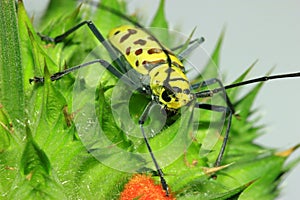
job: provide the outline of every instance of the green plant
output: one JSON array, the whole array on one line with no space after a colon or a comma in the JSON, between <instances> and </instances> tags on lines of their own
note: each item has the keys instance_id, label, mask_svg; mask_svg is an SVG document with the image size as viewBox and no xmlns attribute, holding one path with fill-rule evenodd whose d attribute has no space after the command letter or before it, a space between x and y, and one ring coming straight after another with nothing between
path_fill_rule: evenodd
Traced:
<instances>
[{"instance_id":1,"label":"green plant","mask_svg":"<svg viewBox=\"0 0 300 200\"><path fill-rule=\"evenodd\" d=\"M20 0L17 6L17 13L13 1L0 1L1 12L0 91L0 190L2 199L118 199L126 184L133 174L119 171L104 165L91 155L80 139L72 122L73 116L72 103L73 87L77 77L71 74L56 82L50 82L50 74L60 71L66 66L74 66L81 62L98 43L88 31L83 29L72 35L62 44L46 44L40 40ZM277 188L283 174L297 164L298 160L285 165L286 159L297 146L283 153L254 144L253 140L262 132L262 127L255 126L257 119L249 120L252 113L251 106L262 85L258 84L254 89L240 99L236 99L239 89L233 89L228 92L237 110L241 110L239 119L234 118L230 136L230 140L223 163L230 164L219 169L211 168L221 144L220 140L211 152L204 157L199 157L199 151L203 138L203 132L210 120L205 112L201 118L202 126L200 126L194 141L178 159L164 169L168 183L174 196L179 199L274 199L278 194ZM99 10L93 13L85 6L78 7L70 1L52 1L41 23L42 34L56 36L84 19L92 19L97 25L104 35L112 28L125 22L118 17L110 13ZM107 135L123 148L133 152L135 148L142 151L146 148L140 141L125 137L113 120L110 108L111 90L117 80L107 72L100 81L95 102L102 126L111 133ZM176 132L179 125L175 123L150 140L154 149L160 145L160 141L168 141L172 136L172 132ZM224 36L221 36L213 55L202 75L215 72L212 67L213 63L218 64L220 48ZM164 15L163 0L151 25L164 28L168 28ZM142 95L137 95L133 103L141 105L132 110L134 116L138 115L148 102ZM102 0L103 4L108 3L112 7L122 12L126 11L125 4L118 1ZM29 85L28 80L34 76L45 76L45 81L43 85ZM235 81L242 81L251 69L251 67ZM70 13L64 14L60 8L69 7ZM213 172L217 174L217 179L213 179L208 176ZM96 145L92 148L102 148ZM130 166L130 160L126 164Z\"/></svg>"}]
</instances>

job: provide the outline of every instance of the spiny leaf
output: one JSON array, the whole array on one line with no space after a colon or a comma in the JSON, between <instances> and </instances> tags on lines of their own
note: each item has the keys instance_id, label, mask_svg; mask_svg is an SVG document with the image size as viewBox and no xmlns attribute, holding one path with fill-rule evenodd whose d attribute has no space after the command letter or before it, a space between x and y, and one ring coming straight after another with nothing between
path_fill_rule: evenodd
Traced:
<instances>
[{"instance_id":1,"label":"spiny leaf","mask_svg":"<svg viewBox=\"0 0 300 200\"><path fill-rule=\"evenodd\" d=\"M51 63L47 65L51 66L50 70L51 72L57 69L54 63L54 62L43 49L37 41L35 37L33 36L37 33L31 31L30 29L27 29L28 33L28 38L30 39L30 43L32 51L31 54L32 54L30 58L36 67L35 66L34 72L35 73L31 74L31 79L33 74L38 77L41 77L44 73L44 69L43 67L45 63Z\"/></svg>"},{"instance_id":2,"label":"spiny leaf","mask_svg":"<svg viewBox=\"0 0 300 200\"><path fill-rule=\"evenodd\" d=\"M248 69L234 81L231 83L237 83L243 81L255 65L257 62L256 60L254 63L249 66L251 67L246 68ZM237 88L233 88L228 90L227 91L228 96L230 96L230 98L235 99L237 98L238 90L239 92L239 87L235 87Z\"/></svg>"},{"instance_id":3,"label":"spiny leaf","mask_svg":"<svg viewBox=\"0 0 300 200\"><path fill-rule=\"evenodd\" d=\"M273 199L280 193L276 189L284 172L283 168L284 162L290 154L298 148L298 146L295 146L285 151L276 153L268 158L268 163L265 167L269 167L268 165L273 166L271 167L272 171L268 171L267 173L262 173L262 176L257 179L253 184L244 191L242 193L239 198L239 199L243 200L245 199L249 199L249 197L257 199ZM263 170L263 167L261 167L260 170ZM259 167L259 164L256 166ZM273 165L271 164L269 163L273 163Z\"/></svg>"},{"instance_id":4,"label":"spiny leaf","mask_svg":"<svg viewBox=\"0 0 300 200\"><path fill-rule=\"evenodd\" d=\"M42 42L39 37L35 42L40 44L40 46L45 46L48 48L44 48L44 51L47 52L48 57L52 58L54 62L57 66L56 67L56 71L60 71L64 69L67 60L69 65L73 65L77 64L82 61L82 59L87 55L83 52L87 49L81 47L80 45L82 41L81 38L85 38L81 34L84 33L84 29L73 33L67 36L63 42L56 44L47 44L46 42ZM70 10L66 14L59 18L52 18L43 23L48 25L43 29L39 29L39 33L42 35L45 35L52 38L62 34L66 31L78 24L81 21L80 16L80 10L81 6L79 6L75 9ZM74 52L75 52L81 49L81 53L74 56Z\"/></svg>"},{"instance_id":5,"label":"spiny leaf","mask_svg":"<svg viewBox=\"0 0 300 200\"><path fill-rule=\"evenodd\" d=\"M15 177L17 176L18 170L18 165L20 154L22 150L22 146L20 145L21 141L19 137L18 139L15 134L15 131L11 125L11 121L7 113L4 109L0 103L0 169L1 167L0 173L0 177L2 177L0 183L0 193L3 198L7 197L8 194L11 189L12 184L15 182Z\"/></svg>"},{"instance_id":6,"label":"spiny leaf","mask_svg":"<svg viewBox=\"0 0 300 200\"><path fill-rule=\"evenodd\" d=\"M282 167L286 159L287 158L280 157L273 154L273 153L268 152L266 153L258 154L254 157L248 155L244 155L244 159L242 159L230 167L224 170L224 177L222 174L218 175L217 181L229 187L235 186L241 183L246 183L258 179L264 179L267 174L271 174L272 178L277 178L282 171ZM227 176L230 174L234 175L233 177Z\"/></svg>"},{"instance_id":7,"label":"spiny leaf","mask_svg":"<svg viewBox=\"0 0 300 200\"><path fill-rule=\"evenodd\" d=\"M45 82L43 89L41 92L41 101L42 105L41 106L41 110L39 111L40 115L38 126L36 130L35 135L36 140L40 142L45 141L45 138L49 137L49 132L47 132L52 130L46 127L48 127L57 123L58 120L60 115L63 115L63 109L66 104L67 106L67 104L64 98L51 83L49 72L46 63L45 64L45 74L44 78ZM44 131L47 130L49 131Z\"/></svg>"},{"instance_id":8,"label":"spiny leaf","mask_svg":"<svg viewBox=\"0 0 300 200\"><path fill-rule=\"evenodd\" d=\"M192 31L189 36L185 41L183 44L171 49L177 56L178 54L178 58L183 61L199 46L203 41L204 43L204 38L200 38L195 40L192 40L195 32L196 30L196 26ZM187 70L187 74L189 71L190 70Z\"/></svg>"},{"instance_id":9,"label":"spiny leaf","mask_svg":"<svg viewBox=\"0 0 300 200\"><path fill-rule=\"evenodd\" d=\"M279 152L278 152L274 155L281 157L288 157L296 150L300 147L300 144L296 145L293 147L289 149Z\"/></svg>"},{"instance_id":10,"label":"spiny leaf","mask_svg":"<svg viewBox=\"0 0 300 200\"><path fill-rule=\"evenodd\" d=\"M65 198L65 195L62 189L51 174L51 169L50 162L45 152L40 149L33 139L29 128L27 128L27 135L28 139L25 146L21 160L20 167L20 177L17 178L18 180L16 189L10 194L10 198L17 199L50 199Z\"/></svg>"},{"instance_id":11,"label":"spiny leaf","mask_svg":"<svg viewBox=\"0 0 300 200\"><path fill-rule=\"evenodd\" d=\"M165 16L165 11L164 7L165 3L165 0L160 0L160 3L156 13L150 24L150 27L156 27L163 30L155 30L159 32L159 37L160 41L163 41L163 44L170 44L169 40L170 40L168 32L164 31L168 29L168 23Z\"/></svg>"},{"instance_id":12,"label":"spiny leaf","mask_svg":"<svg viewBox=\"0 0 300 200\"><path fill-rule=\"evenodd\" d=\"M28 140L25 146L25 148L22 156L21 165L21 171L26 177L35 173L36 167L41 168L42 173L49 174L50 172L50 163L46 155L38 146L34 141L31 134L31 133L28 127L27 130L27 134ZM32 177L28 177L29 180Z\"/></svg>"},{"instance_id":13,"label":"spiny leaf","mask_svg":"<svg viewBox=\"0 0 300 200\"><path fill-rule=\"evenodd\" d=\"M168 29L168 23L165 16L165 10L164 6L165 4L165 0L160 0L159 8L157 10L155 16L152 20L151 25L150 23L150 27L156 27Z\"/></svg>"},{"instance_id":14,"label":"spiny leaf","mask_svg":"<svg viewBox=\"0 0 300 200\"><path fill-rule=\"evenodd\" d=\"M107 36L109 31L113 28L122 25L123 22L124 24L124 20L118 16L117 16L114 14L105 10L106 9L98 9L92 17L93 20L96 25L97 23L97 26L101 32L104 36ZM108 7L120 12L120 13L124 13L125 11L125 6L124 2L115 0L104 0L100 3Z\"/></svg>"},{"instance_id":15,"label":"spiny leaf","mask_svg":"<svg viewBox=\"0 0 300 200\"><path fill-rule=\"evenodd\" d=\"M36 42L39 39L34 29L31 21L28 17L23 4L20 1L18 4L18 8L17 12L19 32L21 47L22 64L26 69L23 74L24 78L24 88L26 93L26 97L31 96L30 92L32 89L32 85L28 84L28 80L31 78L33 74L39 70L38 65L39 67L39 65L33 57L34 55L32 49L34 49L32 42L32 36ZM35 74L38 75L42 75L41 71L40 74ZM28 99L27 97L26 100Z\"/></svg>"},{"instance_id":16,"label":"spiny leaf","mask_svg":"<svg viewBox=\"0 0 300 200\"><path fill-rule=\"evenodd\" d=\"M72 10L76 7L77 3L75 0L64 1L58 0L50 0L45 13L44 14L41 20L42 21L48 21L57 18L57 16L63 15L61 14L64 13L65 13L67 7L68 10ZM41 25L43 24L41 23L40 23Z\"/></svg>"},{"instance_id":17,"label":"spiny leaf","mask_svg":"<svg viewBox=\"0 0 300 200\"><path fill-rule=\"evenodd\" d=\"M203 168L204 171L206 175L211 175L219 171L221 171L221 170L226 168L233 164L234 163L232 163L222 166L215 167L211 168Z\"/></svg>"},{"instance_id":18,"label":"spiny leaf","mask_svg":"<svg viewBox=\"0 0 300 200\"><path fill-rule=\"evenodd\" d=\"M222 31L222 32L218 40L215 48L212 54L211 58L206 65L204 69L201 73L201 76L205 78L205 79L212 78L216 78L219 76L218 72L220 61L219 62L220 57L220 53L222 45L225 32L226 31ZM218 77L221 78L223 77Z\"/></svg>"},{"instance_id":19,"label":"spiny leaf","mask_svg":"<svg viewBox=\"0 0 300 200\"><path fill-rule=\"evenodd\" d=\"M237 112L238 112L241 117L240 116L240 121L242 122L248 118L251 111L251 108L255 98L260 90L263 84L264 83L259 83L249 92L243 97L235 104Z\"/></svg>"},{"instance_id":20,"label":"spiny leaf","mask_svg":"<svg viewBox=\"0 0 300 200\"><path fill-rule=\"evenodd\" d=\"M250 182L235 188L229 189L226 191L220 193L214 192L212 192L204 194L187 194L181 197L180 198L180 199L185 200L192 200L196 199L203 200L213 200L230 199L236 199L242 191L244 191L248 186L252 184L252 181Z\"/></svg>"}]
</instances>

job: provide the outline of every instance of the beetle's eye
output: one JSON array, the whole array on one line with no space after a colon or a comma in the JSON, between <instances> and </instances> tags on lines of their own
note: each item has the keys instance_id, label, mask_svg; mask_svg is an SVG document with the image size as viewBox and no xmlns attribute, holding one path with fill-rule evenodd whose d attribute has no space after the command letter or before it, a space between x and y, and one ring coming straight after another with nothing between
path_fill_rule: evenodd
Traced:
<instances>
[{"instance_id":1,"label":"beetle's eye","mask_svg":"<svg viewBox=\"0 0 300 200\"><path fill-rule=\"evenodd\" d=\"M161 95L163 100L166 102L170 102L171 100L171 98L166 89L165 91L163 91L162 95Z\"/></svg>"},{"instance_id":2,"label":"beetle's eye","mask_svg":"<svg viewBox=\"0 0 300 200\"><path fill-rule=\"evenodd\" d=\"M161 98L166 102L170 102L171 100L175 98L176 100L176 96L174 92L175 91L170 90L169 88L165 87L163 93L162 91Z\"/></svg>"}]
</instances>

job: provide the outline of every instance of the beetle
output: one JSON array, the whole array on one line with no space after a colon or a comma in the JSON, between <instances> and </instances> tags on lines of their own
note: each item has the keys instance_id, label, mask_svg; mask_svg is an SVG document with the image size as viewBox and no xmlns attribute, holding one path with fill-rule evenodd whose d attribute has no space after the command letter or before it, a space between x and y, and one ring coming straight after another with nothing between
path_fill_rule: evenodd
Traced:
<instances>
[{"instance_id":1,"label":"beetle","mask_svg":"<svg viewBox=\"0 0 300 200\"><path fill-rule=\"evenodd\" d=\"M148 118L150 110L157 104L168 113L175 113L181 108L192 104L196 108L208 110L223 113L227 118L227 124L223 141L220 151L214 164L215 167L220 166L228 140L232 118L235 114L235 110L225 90L232 88L254 83L275 79L295 77L300 77L300 72L261 77L225 86L222 83L218 78L214 78L197 83L192 85L186 75L186 71L180 55L176 55L172 50L166 47L148 30L135 21L115 10L100 3L101 8L121 17L130 22L130 25L123 25L112 29L107 37L108 43L97 27L92 21L84 21L75 26L64 33L53 38L39 34L43 41L55 43L60 43L67 37L81 27L86 26L90 29L93 34L109 53L111 58L115 61L116 67L109 62L103 59L98 59L81 64L56 73L51 76L51 80L55 81L70 73L93 64L98 63L116 77L122 80L126 84L134 87L137 83L126 74L128 65L136 72L140 81L139 86L136 90L141 93L150 96L151 99L140 116L138 122L141 133L160 179L163 190L165 190L167 196L169 195L169 191L167 182L164 177L164 174L155 157L144 129L144 123ZM221 93L226 104L225 106L206 103L202 103L197 99L205 98L209 98ZM212 89L204 90L197 92L193 92L194 89L203 88L216 83L219 87ZM190 42L190 45L198 46L204 41L203 37ZM35 77L29 80L36 83L44 82L44 77ZM125 65L119 55L122 55L126 61ZM186 51L192 51L190 46Z\"/></svg>"}]
</instances>

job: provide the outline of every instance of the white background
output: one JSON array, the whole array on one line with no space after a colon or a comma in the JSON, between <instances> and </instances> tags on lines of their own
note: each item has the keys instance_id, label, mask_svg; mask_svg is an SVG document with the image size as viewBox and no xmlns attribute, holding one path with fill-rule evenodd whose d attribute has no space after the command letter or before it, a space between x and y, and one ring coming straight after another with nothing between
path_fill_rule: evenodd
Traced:
<instances>
[{"instance_id":1,"label":"white background","mask_svg":"<svg viewBox=\"0 0 300 200\"><path fill-rule=\"evenodd\" d=\"M202 47L211 53L223 28L226 27L225 37L221 55L221 62L220 66L222 71L227 77L225 83L228 84L236 78L258 58L259 61L248 78L254 78L263 75L275 66L274 74L300 71L300 0L260 0L244 1L232 0L222 1L212 0L208 1L200 0L166 0L166 15L172 27L180 27L182 32L188 35L195 26L197 26L196 37L204 36L206 40ZM261 123L267 125L266 134L260 137L256 142L266 146L279 148L283 150L300 142L300 108L299 104L300 100L300 78L296 79L273 81L266 83L256 100L255 107L259 109L262 116ZM281 186L282 191L278 199L290 200L299 198L300 170L300 164L285 179ZM128 0L130 9L133 11L143 12L143 16L150 18L154 13L160 0ZM27 9L38 15L37 9L42 10L45 0L24 0ZM292 158L300 157L300 149L293 154Z\"/></svg>"}]
</instances>

